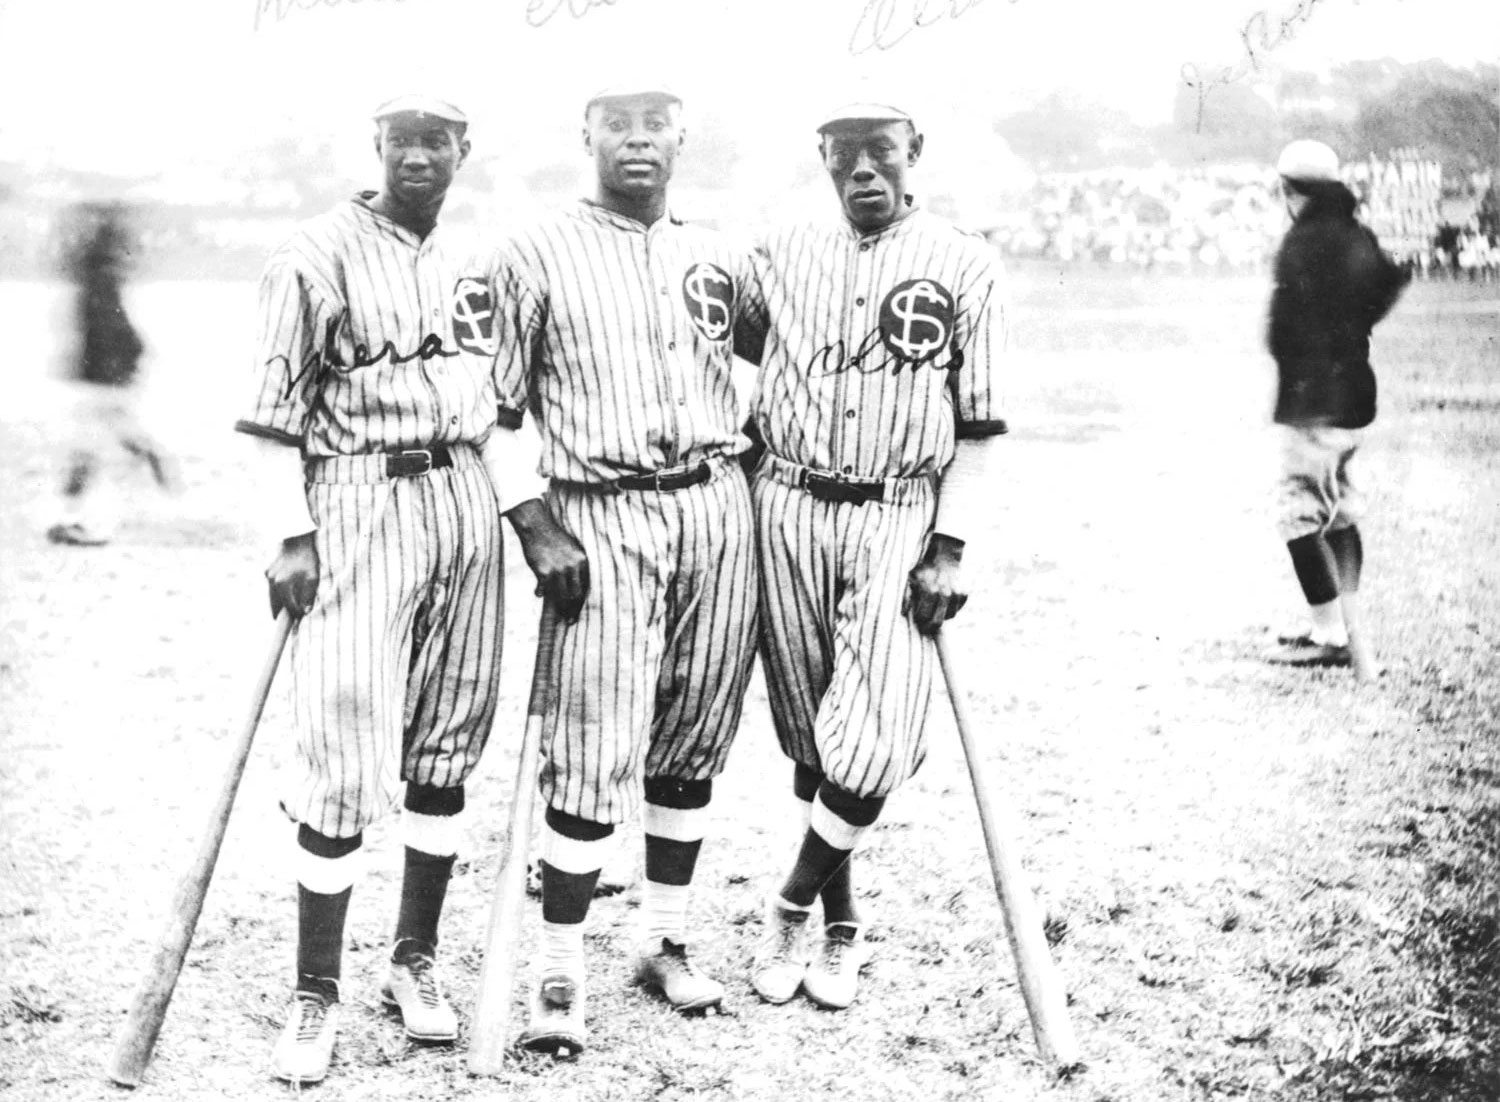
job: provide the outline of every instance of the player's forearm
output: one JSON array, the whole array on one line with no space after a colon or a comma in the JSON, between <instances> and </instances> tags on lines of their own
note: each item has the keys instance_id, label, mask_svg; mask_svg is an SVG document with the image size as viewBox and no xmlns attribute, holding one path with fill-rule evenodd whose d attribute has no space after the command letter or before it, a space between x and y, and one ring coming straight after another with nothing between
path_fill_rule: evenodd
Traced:
<instances>
[{"instance_id":1,"label":"player's forearm","mask_svg":"<svg viewBox=\"0 0 1500 1102\"><path fill-rule=\"evenodd\" d=\"M945 471L940 488L934 531L934 540L941 536L970 545L981 533L984 519L994 506L996 481L992 470L997 452L997 435L959 440L953 460Z\"/></svg>"},{"instance_id":2,"label":"player's forearm","mask_svg":"<svg viewBox=\"0 0 1500 1102\"><path fill-rule=\"evenodd\" d=\"M253 460L256 472L253 482L252 514L264 540L268 542L281 542L315 531L317 527L309 512L301 450L263 437L250 436L255 453Z\"/></svg>"}]
</instances>

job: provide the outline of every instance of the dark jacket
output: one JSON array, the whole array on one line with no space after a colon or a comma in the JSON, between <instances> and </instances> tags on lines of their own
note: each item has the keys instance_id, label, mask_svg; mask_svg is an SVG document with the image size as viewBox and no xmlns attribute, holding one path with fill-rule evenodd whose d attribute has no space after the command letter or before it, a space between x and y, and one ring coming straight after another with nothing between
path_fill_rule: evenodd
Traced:
<instances>
[{"instance_id":1,"label":"dark jacket","mask_svg":"<svg viewBox=\"0 0 1500 1102\"><path fill-rule=\"evenodd\" d=\"M1301 184L1309 199L1282 242L1275 261L1275 285L1270 304L1268 346L1278 368L1279 382L1274 420L1280 424L1361 428L1374 421L1376 410L1376 382L1369 360L1370 329L1392 308L1410 276L1382 251L1373 233L1354 219L1355 197L1342 183Z\"/></svg>"}]
</instances>

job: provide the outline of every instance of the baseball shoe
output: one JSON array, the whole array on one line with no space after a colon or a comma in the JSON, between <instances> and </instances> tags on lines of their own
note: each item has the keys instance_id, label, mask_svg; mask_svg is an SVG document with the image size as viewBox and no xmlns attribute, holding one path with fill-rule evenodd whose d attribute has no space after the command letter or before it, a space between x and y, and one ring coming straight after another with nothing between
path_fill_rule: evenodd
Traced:
<instances>
[{"instance_id":1,"label":"baseball shoe","mask_svg":"<svg viewBox=\"0 0 1500 1102\"><path fill-rule=\"evenodd\" d=\"M49 528L46 534L49 541L53 543L77 546L103 546L111 542L108 537L93 531L81 523L71 522L57 523Z\"/></svg>"},{"instance_id":2,"label":"baseball shoe","mask_svg":"<svg viewBox=\"0 0 1500 1102\"><path fill-rule=\"evenodd\" d=\"M1308 635L1279 637L1277 646L1265 652L1264 660L1271 664L1295 667L1347 667L1352 663L1348 646L1316 642Z\"/></svg>"},{"instance_id":3,"label":"baseball shoe","mask_svg":"<svg viewBox=\"0 0 1500 1102\"><path fill-rule=\"evenodd\" d=\"M773 900L767 906L766 931L752 961L751 983L759 996L768 1003L781 1004L793 998L802 985L808 962L805 944L805 930L810 912L806 910L786 909Z\"/></svg>"},{"instance_id":4,"label":"baseball shoe","mask_svg":"<svg viewBox=\"0 0 1500 1102\"><path fill-rule=\"evenodd\" d=\"M702 1011L721 1006L725 991L722 984L702 973L688 956L685 944L662 938L654 951L648 947L638 955L635 974L637 982L659 989L673 1009L684 1013Z\"/></svg>"},{"instance_id":5,"label":"baseball shoe","mask_svg":"<svg viewBox=\"0 0 1500 1102\"><path fill-rule=\"evenodd\" d=\"M320 992L297 990L294 994L286 1023L273 1050L274 1076L295 1085L319 1083L326 1077L336 1038L339 1007L336 996L331 998Z\"/></svg>"},{"instance_id":6,"label":"baseball shoe","mask_svg":"<svg viewBox=\"0 0 1500 1102\"><path fill-rule=\"evenodd\" d=\"M381 992L382 1000L387 1007L399 1010L407 1037L415 1042L442 1043L455 1041L458 1031L457 1018L438 977L432 947L425 942L404 938L396 947Z\"/></svg>"},{"instance_id":7,"label":"baseball shoe","mask_svg":"<svg viewBox=\"0 0 1500 1102\"><path fill-rule=\"evenodd\" d=\"M852 1004L857 994L860 972L873 956L873 948L865 938L862 927L847 922L825 925L822 938L813 950L812 957L802 981L803 992L813 1002L824 1009L841 1010Z\"/></svg>"},{"instance_id":8,"label":"baseball shoe","mask_svg":"<svg viewBox=\"0 0 1500 1102\"><path fill-rule=\"evenodd\" d=\"M586 1046L586 1029L584 1017L585 993L582 981L563 973L554 973L542 977L533 996L530 1022L518 1039L519 1047L561 1058L575 1058Z\"/></svg>"}]
</instances>

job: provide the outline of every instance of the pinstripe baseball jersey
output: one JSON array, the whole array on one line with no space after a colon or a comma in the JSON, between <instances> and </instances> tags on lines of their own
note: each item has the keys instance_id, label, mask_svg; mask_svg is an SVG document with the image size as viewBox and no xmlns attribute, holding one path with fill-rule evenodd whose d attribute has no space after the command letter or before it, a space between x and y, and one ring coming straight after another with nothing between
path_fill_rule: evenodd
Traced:
<instances>
[{"instance_id":1,"label":"pinstripe baseball jersey","mask_svg":"<svg viewBox=\"0 0 1500 1102\"><path fill-rule=\"evenodd\" d=\"M750 329L767 334L753 409L757 425L772 453L808 467L868 479L938 474L951 461L957 436L1004 433L1000 370L1006 335L1003 273L993 248L985 242L919 209L875 234L861 235L846 220L800 225L771 233L754 251L754 276L741 312Z\"/></svg>"},{"instance_id":2,"label":"pinstripe baseball jersey","mask_svg":"<svg viewBox=\"0 0 1500 1102\"><path fill-rule=\"evenodd\" d=\"M258 384L250 414L235 426L240 430L302 447L308 457L357 454L482 440L497 416L493 374L498 322L487 270L476 265L481 256L462 239L453 240L441 225L423 239L367 206L360 197L304 224L270 259L261 283L256 362Z\"/></svg>"},{"instance_id":3,"label":"pinstripe baseball jersey","mask_svg":"<svg viewBox=\"0 0 1500 1102\"><path fill-rule=\"evenodd\" d=\"M497 368L501 406L518 414L530 402L543 440L541 474L566 481L596 484L630 474L655 471L745 449L732 375L731 330L745 263L721 234L664 217L649 228L587 200L514 233L496 255L495 290L507 313Z\"/></svg>"}]
</instances>

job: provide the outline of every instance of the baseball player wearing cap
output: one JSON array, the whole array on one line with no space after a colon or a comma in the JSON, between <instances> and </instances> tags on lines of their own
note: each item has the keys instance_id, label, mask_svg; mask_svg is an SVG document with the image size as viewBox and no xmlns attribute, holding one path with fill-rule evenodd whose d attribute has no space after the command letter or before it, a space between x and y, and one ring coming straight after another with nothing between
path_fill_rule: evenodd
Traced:
<instances>
[{"instance_id":1,"label":"baseball player wearing cap","mask_svg":"<svg viewBox=\"0 0 1500 1102\"><path fill-rule=\"evenodd\" d=\"M923 138L906 112L882 104L856 104L835 111L819 126L821 159L841 203L842 217L773 231L757 246L743 329L743 353L761 362L752 416L766 449L752 482L762 575L760 646L781 749L794 761L793 789L807 826L791 872L768 904L765 935L752 964L752 984L765 1001L785 1003L801 989L824 1008L843 1008L853 1000L868 949L851 882L851 855L893 791L914 774L926 756L924 731L935 666L934 634L967 600L961 565L966 542L982 524L988 487L982 473L993 441L1004 432L999 385L1005 337L1004 278L994 249L914 205L906 178L923 151ZM822 899L822 928L814 938L808 929L813 904Z\"/></svg>"},{"instance_id":2,"label":"baseball player wearing cap","mask_svg":"<svg viewBox=\"0 0 1500 1102\"><path fill-rule=\"evenodd\" d=\"M1277 164L1291 225L1277 253L1267 341L1279 372L1274 420L1281 428L1281 472L1278 496L1279 527L1310 612L1311 630L1301 636L1284 636L1266 658L1274 663L1298 666L1352 666L1360 679L1377 676L1375 661L1361 629L1358 593L1364 551L1358 525L1366 506L1353 471L1364 430L1376 416L1376 382L1369 358L1370 329L1392 308L1410 276L1383 252L1374 234L1355 219L1356 196L1339 180L1337 154L1324 143L1303 139L1287 145Z\"/></svg>"},{"instance_id":3,"label":"baseball player wearing cap","mask_svg":"<svg viewBox=\"0 0 1500 1102\"><path fill-rule=\"evenodd\" d=\"M682 1011L718 1006L724 987L698 970L688 953L687 908L714 778L722 769L739 716L753 655L756 573L750 496L735 454L745 448L731 374L733 321L741 261L720 235L676 220L667 209L667 188L685 138L678 97L658 86L606 89L584 105L583 145L597 173L595 195L514 233L497 253L497 297L510 311L501 335L502 405L534 410L542 442L541 472L551 480L548 502L559 523L584 546L590 584L576 621L563 627L557 643L558 694L543 731L542 933L531 1018L520 1042L532 1050L575 1056L586 1042L583 926L611 833L644 803L645 881L637 935L636 977Z\"/></svg>"},{"instance_id":4,"label":"baseball player wearing cap","mask_svg":"<svg viewBox=\"0 0 1500 1102\"><path fill-rule=\"evenodd\" d=\"M513 523L528 561L551 598L565 603L584 561L574 542L556 527L511 453L517 418L499 408L494 374L498 319L483 254L436 225L446 191L470 149L464 113L442 101L404 96L377 111L375 148L383 166L383 185L304 225L270 258L260 288L254 401L238 429L256 438L263 455L266 522L284 539L266 574L273 614L285 608L298 617L290 659L297 742L298 788L285 804L297 829L298 935L295 996L273 1055L275 1076L293 1083L319 1082L326 1075L336 1035L342 938L363 830L403 794L404 885L383 999L400 1011L408 1037L429 1042L453 1041L457 1022L434 968L439 918L456 851L467 778L479 758L494 715L502 625L502 509Z\"/></svg>"}]
</instances>

